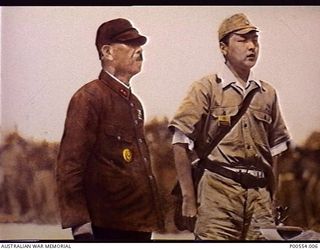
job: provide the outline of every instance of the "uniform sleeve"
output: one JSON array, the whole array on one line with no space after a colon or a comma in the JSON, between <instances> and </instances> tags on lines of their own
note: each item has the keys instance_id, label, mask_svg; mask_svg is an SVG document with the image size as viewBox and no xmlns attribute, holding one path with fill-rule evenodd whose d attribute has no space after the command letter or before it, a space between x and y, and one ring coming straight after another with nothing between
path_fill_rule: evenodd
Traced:
<instances>
[{"instance_id":1,"label":"uniform sleeve","mask_svg":"<svg viewBox=\"0 0 320 250\"><path fill-rule=\"evenodd\" d=\"M192 140L184 134L178 129L175 129L174 136L173 134L172 144L181 143L183 143L188 144L188 148L189 150L193 150L194 146L194 144L193 140Z\"/></svg>"},{"instance_id":2,"label":"uniform sleeve","mask_svg":"<svg viewBox=\"0 0 320 250\"><path fill-rule=\"evenodd\" d=\"M201 82L194 82L191 86L186 96L179 107L169 125L169 129L174 130L175 127L192 140L196 139L195 130L196 126L201 120L203 115L207 114L209 110L210 98L210 89L208 85Z\"/></svg>"},{"instance_id":3,"label":"uniform sleeve","mask_svg":"<svg viewBox=\"0 0 320 250\"><path fill-rule=\"evenodd\" d=\"M287 149L286 142L288 142L290 139L289 133L284 121L284 120L281 114L280 107L277 95L276 93L275 98L275 99L272 110L272 122L270 131L269 142L273 155L279 154L280 153Z\"/></svg>"},{"instance_id":4,"label":"uniform sleeve","mask_svg":"<svg viewBox=\"0 0 320 250\"><path fill-rule=\"evenodd\" d=\"M61 217L62 225L63 228L74 227L90 222L90 217L87 208L84 185L84 176L87 169L86 163L90 154L90 152L96 140L96 135L98 116L97 117L96 105L94 105L94 99L89 93L82 91L74 95L70 102L66 117L64 133L61 141L57 164L57 176L58 194Z\"/></svg>"}]
</instances>

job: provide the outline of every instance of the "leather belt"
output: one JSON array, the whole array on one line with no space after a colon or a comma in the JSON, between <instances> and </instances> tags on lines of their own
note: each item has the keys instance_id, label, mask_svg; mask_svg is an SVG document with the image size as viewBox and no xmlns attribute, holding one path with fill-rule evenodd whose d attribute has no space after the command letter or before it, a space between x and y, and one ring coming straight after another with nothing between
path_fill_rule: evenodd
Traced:
<instances>
[{"instance_id":1,"label":"leather belt","mask_svg":"<svg viewBox=\"0 0 320 250\"><path fill-rule=\"evenodd\" d=\"M259 178L264 178L265 176L264 172L259 170L255 170L248 168L243 168L245 167L241 168L237 167L236 168L230 167L223 167L225 168L232 171L236 172L247 173L254 176L254 177Z\"/></svg>"},{"instance_id":2,"label":"leather belt","mask_svg":"<svg viewBox=\"0 0 320 250\"><path fill-rule=\"evenodd\" d=\"M252 188L259 188L257 187L263 188L267 186L267 180L264 175L263 171L254 170L248 169L239 169L227 167L223 167L210 161L211 160L206 159L206 160L201 161L198 166L198 167L209 170L210 171L216 173L225 177L233 180L239 183L242 187L247 189Z\"/></svg>"}]
</instances>

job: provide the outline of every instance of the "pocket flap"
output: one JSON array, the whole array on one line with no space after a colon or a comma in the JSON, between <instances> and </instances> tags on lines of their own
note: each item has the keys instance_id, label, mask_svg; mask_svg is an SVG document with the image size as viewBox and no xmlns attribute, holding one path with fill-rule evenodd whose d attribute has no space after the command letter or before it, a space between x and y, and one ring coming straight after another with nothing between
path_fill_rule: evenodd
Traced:
<instances>
[{"instance_id":1,"label":"pocket flap","mask_svg":"<svg viewBox=\"0 0 320 250\"><path fill-rule=\"evenodd\" d=\"M133 135L129 133L123 129L118 127L110 126L109 126L104 129L104 131L105 135L116 138L118 141L122 141L131 142L133 141Z\"/></svg>"},{"instance_id":2,"label":"pocket flap","mask_svg":"<svg viewBox=\"0 0 320 250\"><path fill-rule=\"evenodd\" d=\"M216 107L211 110L211 114L213 117L224 116L234 116L238 113L239 107L240 106L236 106L232 107Z\"/></svg>"},{"instance_id":3,"label":"pocket flap","mask_svg":"<svg viewBox=\"0 0 320 250\"><path fill-rule=\"evenodd\" d=\"M253 114L255 118L261 121L265 122L269 124L272 122L272 119L270 115L266 113L258 111L252 111Z\"/></svg>"}]
</instances>

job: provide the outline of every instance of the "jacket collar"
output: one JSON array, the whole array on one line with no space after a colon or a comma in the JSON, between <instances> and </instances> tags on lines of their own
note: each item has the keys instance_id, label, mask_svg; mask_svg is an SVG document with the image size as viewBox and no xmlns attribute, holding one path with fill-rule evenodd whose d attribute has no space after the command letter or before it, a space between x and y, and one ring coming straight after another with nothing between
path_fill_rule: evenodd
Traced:
<instances>
[{"instance_id":1,"label":"jacket collar","mask_svg":"<svg viewBox=\"0 0 320 250\"><path fill-rule=\"evenodd\" d=\"M129 100L131 93L131 88L113 76L109 73L103 70L102 70L99 76L99 80L100 80L105 84L111 88L121 96L126 99Z\"/></svg>"}]
</instances>

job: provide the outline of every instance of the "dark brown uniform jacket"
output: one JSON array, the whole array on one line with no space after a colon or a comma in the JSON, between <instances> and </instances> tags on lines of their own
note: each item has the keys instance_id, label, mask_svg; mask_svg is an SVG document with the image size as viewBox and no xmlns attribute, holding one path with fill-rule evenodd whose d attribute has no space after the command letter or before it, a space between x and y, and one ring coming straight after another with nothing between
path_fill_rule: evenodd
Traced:
<instances>
[{"instance_id":1,"label":"dark brown uniform jacket","mask_svg":"<svg viewBox=\"0 0 320 250\"><path fill-rule=\"evenodd\" d=\"M93 225L106 228L151 232L162 228L162 218L155 180L151 171L149 154L144 135L144 125L143 108L136 96L102 70L99 79L86 84L75 93L70 102L65 123L65 128L59 151L57 169L58 194L63 228L78 226L91 221Z\"/></svg>"}]
</instances>

